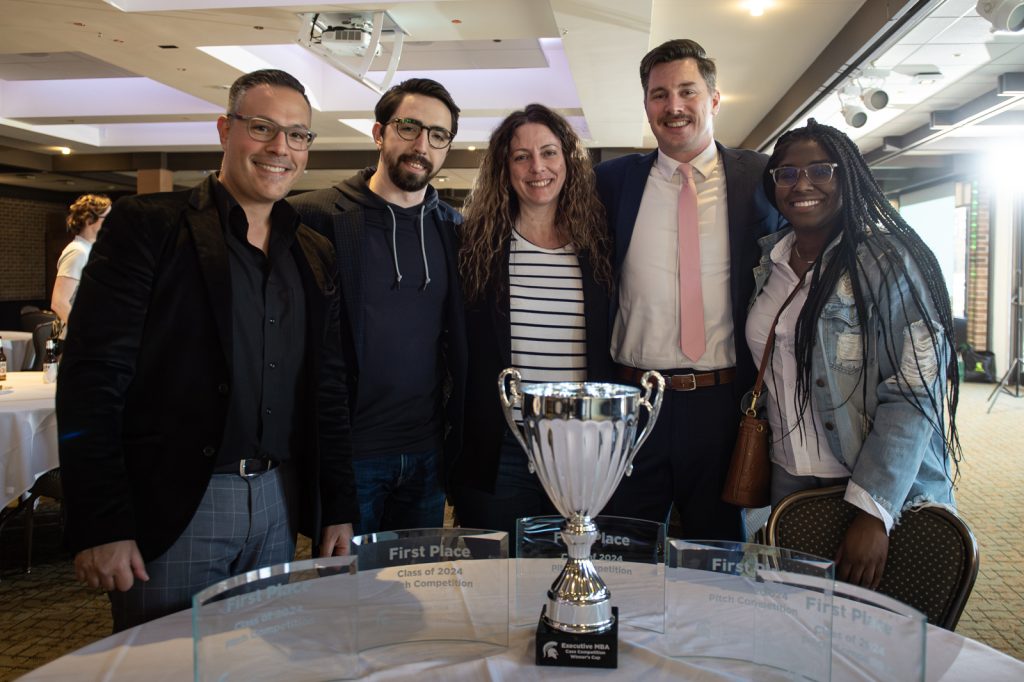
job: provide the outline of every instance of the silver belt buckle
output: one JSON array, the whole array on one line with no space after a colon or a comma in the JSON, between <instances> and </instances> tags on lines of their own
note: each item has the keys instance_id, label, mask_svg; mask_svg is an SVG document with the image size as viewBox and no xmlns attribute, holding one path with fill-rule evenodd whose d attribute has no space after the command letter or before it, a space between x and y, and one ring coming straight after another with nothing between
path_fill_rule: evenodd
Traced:
<instances>
[{"instance_id":1,"label":"silver belt buckle","mask_svg":"<svg viewBox=\"0 0 1024 682\"><path fill-rule=\"evenodd\" d=\"M696 376L693 372L688 374L680 374L672 375L670 379L671 389L679 391L694 391L697 387Z\"/></svg>"},{"instance_id":2,"label":"silver belt buckle","mask_svg":"<svg viewBox=\"0 0 1024 682\"><path fill-rule=\"evenodd\" d=\"M239 475L244 478L248 478L257 476L260 472L249 473L246 468L246 462L250 460L246 459L240 459L239 462Z\"/></svg>"}]
</instances>

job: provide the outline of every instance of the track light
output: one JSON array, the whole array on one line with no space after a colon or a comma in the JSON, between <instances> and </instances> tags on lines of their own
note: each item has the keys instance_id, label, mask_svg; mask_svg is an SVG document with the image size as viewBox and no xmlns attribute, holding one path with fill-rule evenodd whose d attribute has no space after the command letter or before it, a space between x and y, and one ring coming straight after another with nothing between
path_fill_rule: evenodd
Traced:
<instances>
[{"instance_id":1,"label":"track light","mask_svg":"<svg viewBox=\"0 0 1024 682\"><path fill-rule=\"evenodd\" d=\"M854 128L861 128L866 124L868 116L866 111L858 105L848 103L843 105L841 112L847 125Z\"/></svg>"},{"instance_id":2,"label":"track light","mask_svg":"<svg viewBox=\"0 0 1024 682\"><path fill-rule=\"evenodd\" d=\"M862 91L860 99L864 104L865 108L870 111L877 111L882 109L888 105L889 101L889 96L887 92L880 88L869 88Z\"/></svg>"},{"instance_id":3,"label":"track light","mask_svg":"<svg viewBox=\"0 0 1024 682\"><path fill-rule=\"evenodd\" d=\"M1020 0L978 0L975 8L977 13L992 24L992 32L1003 31L1016 33L1024 30L1024 3Z\"/></svg>"}]
</instances>

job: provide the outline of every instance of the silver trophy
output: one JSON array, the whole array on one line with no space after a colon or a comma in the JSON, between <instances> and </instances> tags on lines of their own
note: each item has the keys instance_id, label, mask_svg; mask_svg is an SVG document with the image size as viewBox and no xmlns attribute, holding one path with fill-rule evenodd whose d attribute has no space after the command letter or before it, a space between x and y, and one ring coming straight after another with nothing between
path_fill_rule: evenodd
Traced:
<instances>
[{"instance_id":1,"label":"silver trophy","mask_svg":"<svg viewBox=\"0 0 1024 682\"><path fill-rule=\"evenodd\" d=\"M650 370L642 376L643 392L637 387L605 383L564 383L522 384L520 372L512 368L503 370L498 379L499 395L508 424L528 456L530 471L538 476L548 496L565 520L561 533L565 542L569 559L549 590L543 621L551 627L564 633L589 634L608 632L614 623L609 591L590 559L591 546L599 536L593 518L607 503L624 475L631 475L633 458L650 433L659 413L664 391L664 380L659 373ZM644 429L636 436L640 407L648 409L649 417ZM514 421L513 407L521 403L524 436Z\"/></svg>"}]
</instances>

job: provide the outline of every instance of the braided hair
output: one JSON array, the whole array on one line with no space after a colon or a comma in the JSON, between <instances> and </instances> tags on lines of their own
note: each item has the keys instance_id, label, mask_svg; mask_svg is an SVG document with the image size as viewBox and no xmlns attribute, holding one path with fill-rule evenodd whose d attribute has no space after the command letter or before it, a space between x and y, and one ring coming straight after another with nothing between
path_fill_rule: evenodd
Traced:
<instances>
[{"instance_id":1,"label":"braided hair","mask_svg":"<svg viewBox=\"0 0 1024 682\"><path fill-rule=\"evenodd\" d=\"M883 336L880 344L897 373L896 386L905 399L929 419L933 428L943 439L946 451L951 455L956 471L951 480L956 481L962 454L954 419L960 394L952 311L943 275L934 254L886 198L853 141L840 130L810 119L807 126L789 131L779 139L764 171L763 182L766 195L776 208L775 185L769 171L777 167L791 145L798 142L815 141L838 166L834 173L842 201L834 231L829 240L840 237L826 260L824 248L813 263L807 300L797 319L794 351L797 364L796 400L801 414L805 414L810 402L812 359L818 322L829 297L841 283L849 282L858 320L868 320L868 308L892 296L901 302L892 319L879 319ZM893 327L910 326L913 310L933 311L938 319L924 313L922 317L936 362L946 365L947 384L938 397L928 390L926 398L911 391L904 367L896 354L902 339L893 338ZM859 384L866 405L868 384L866 376L869 344L864 323L860 325L862 359ZM877 292L866 286L859 274L872 265L885 275ZM924 376L921 352L913 336L906 340L913 355L913 371ZM926 289L920 292L909 274L902 250L920 272ZM901 278L908 283L904 293L897 283Z\"/></svg>"}]
</instances>

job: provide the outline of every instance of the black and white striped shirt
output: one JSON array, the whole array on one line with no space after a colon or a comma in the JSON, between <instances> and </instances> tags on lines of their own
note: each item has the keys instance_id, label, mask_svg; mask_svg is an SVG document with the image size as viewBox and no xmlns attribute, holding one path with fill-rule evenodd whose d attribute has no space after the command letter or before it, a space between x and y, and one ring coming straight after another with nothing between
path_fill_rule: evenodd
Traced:
<instances>
[{"instance_id":1,"label":"black and white striped shirt","mask_svg":"<svg viewBox=\"0 0 1024 682\"><path fill-rule=\"evenodd\" d=\"M581 272L576 254L571 245L555 249L546 249L535 245L513 231L509 260L511 341L512 365L521 372L523 383L546 382L580 382L586 380L586 334Z\"/></svg>"}]
</instances>

